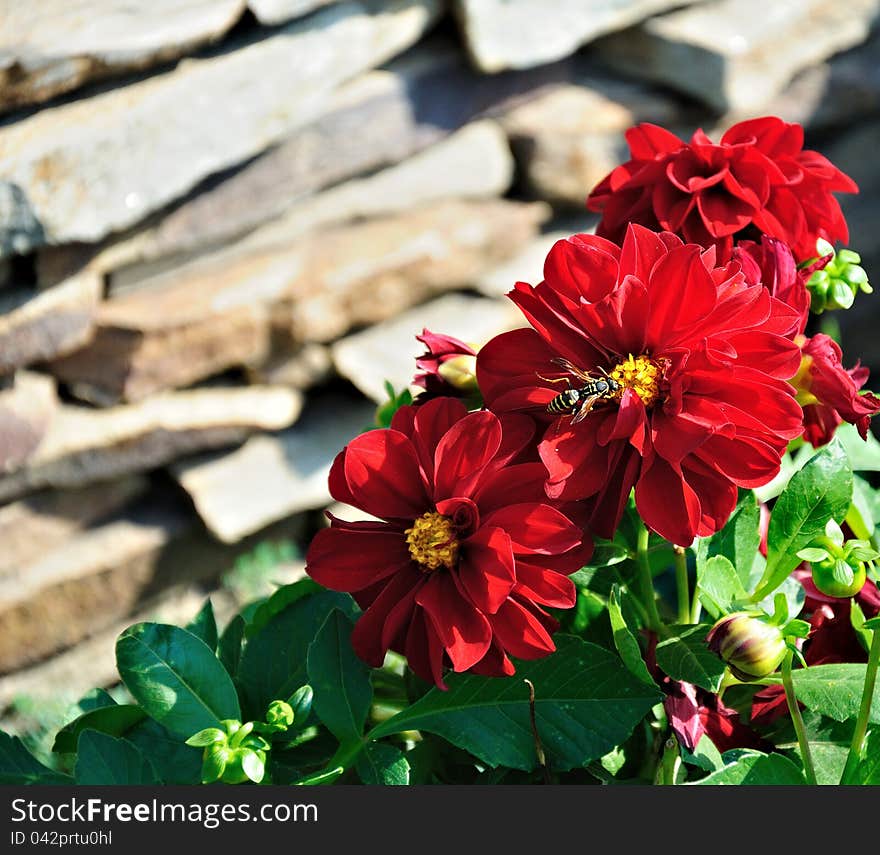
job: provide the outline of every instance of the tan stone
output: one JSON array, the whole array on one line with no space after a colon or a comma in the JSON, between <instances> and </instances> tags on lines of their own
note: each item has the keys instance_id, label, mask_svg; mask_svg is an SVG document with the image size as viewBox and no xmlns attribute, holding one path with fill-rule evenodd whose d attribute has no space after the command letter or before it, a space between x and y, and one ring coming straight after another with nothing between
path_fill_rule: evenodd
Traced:
<instances>
[{"instance_id":1,"label":"tan stone","mask_svg":"<svg viewBox=\"0 0 880 855\"><path fill-rule=\"evenodd\" d=\"M374 424L375 405L336 396L325 396L312 402L297 425L276 435L254 436L236 450L176 464L172 468L173 474L192 499L199 514L211 532L223 542L235 542L273 522L299 512L325 507L331 502L326 480L334 457L351 438Z\"/></svg>"},{"instance_id":2,"label":"tan stone","mask_svg":"<svg viewBox=\"0 0 880 855\"><path fill-rule=\"evenodd\" d=\"M301 408L301 397L295 390L267 387L211 388L161 394L140 403L103 410L68 405L60 407L40 445L23 466L0 477L0 501L6 501L45 486L67 488L115 478L125 473L148 470L193 452L239 443L255 430L279 430L295 421Z\"/></svg>"},{"instance_id":3,"label":"tan stone","mask_svg":"<svg viewBox=\"0 0 880 855\"><path fill-rule=\"evenodd\" d=\"M118 480L67 491L45 491L7 505L0 507L0 541L4 545L0 556L0 579L14 574L63 544L85 528L119 510L145 491L148 483L143 476L128 476Z\"/></svg>"},{"instance_id":4,"label":"tan stone","mask_svg":"<svg viewBox=\"0 0 880 855\"><path fill-rule=\"evenodd\" d=\"M390 381L397 391L410 387L415 395L419 388L410 386L416 370L415 359L425 351L425 346L415 338L426 328L433 332L449 334L478 348L495 335L526 324L522 314L510 301L495 300L460 294L449 294L418 306L400 315L342 339L332 345L331 353L338 372L352 382L358 389L379 404L389 398L383 384Z\"/></svg>"},{"instance_id":5,"label":"tan stone","mask_svg":"<svg viewBox=\"0 0 880 855\"><path fill-rule=\"evenodd\" d=\"M624 131L638 122L649 121L669 128L681 117L682 109L662 94L638 85L596 76L584 76L575 84L561 86L514 108L502 116L501 121L509 136L527 188L532 195L555 204L583 209L588 195L595 185L628 156Z\"/></svg>"},{"instance_id":6,"label":"tan stone","mask_svg":"<svg viewBox=\"0 0 880 855\"><path fill-rule=\"evenodd\" d=\"M92 334L94 321L102 290L100 278L90 270L84 270L48 290L36 293L12 290L0 296L0 308L4 309L0 317L0 374L40 361L47 360L71 351L87 342Z\"/></svg>"},{"instance_id":7,"label":"tan stone","mask_svg":"<svg viewBox=\"0 0 880 855\"><path fill-rule=\"evenodd\" d=\"M58 409L58 402L54 383L51 378L26 372L20 372L9 387L0 390L0 474L15 470L33 456L49 429Z\"/></svg>"}]
</instances>

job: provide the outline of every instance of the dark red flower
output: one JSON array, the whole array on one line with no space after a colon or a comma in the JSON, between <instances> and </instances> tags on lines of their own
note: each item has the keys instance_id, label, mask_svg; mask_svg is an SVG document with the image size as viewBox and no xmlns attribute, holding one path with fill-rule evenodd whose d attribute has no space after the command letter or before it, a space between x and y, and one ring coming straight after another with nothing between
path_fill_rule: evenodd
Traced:
<instances>
[{"instance_id":1,"label":"dark red flower","mask_svg":"<svg viewBox=\"0 0 880 855\"><path fill-rule=\"evenodd\" d=\"M390 648L406 656L413 672L443 687L443 669L501 676L515 672L508 654L524 659L541 658L556 649L550 635L558 626L543 606L567 608L575 603L575 587L567 576L585 564L592 553L592 542L570 518L549 502L542 489L546 473L539 462L519 462L521 451L533 440L534 422L525 416L509 415L500 418L485 410L468 414L462 401L439 397L417 408L407 405L396 412L390 428L366 432L353 439L334 461L328 481L332 496L381 520L347 522L331 517L331 526L315 535L306 557L308 575L327 588L351 592L364 611L351 637L355 651L369 664L379 666Z\"/></svg>"},{"instance_id":2,"label":"dark red flower","mask_svg":"<svg viewBox=\"0 0 880 855\"><path fill-rule=\"evenodd\" d=\"M833 192L858 192L857 185L819 153L803 149L803 127L771 116L741 122L731 127L716 145L702 130L696 130L688 144L668 131L646 122L630 129L626 134L630 149L630 160L613 170L589 195L587 207L603 214L596 233L620 243L630 222L673 232L705 247L716 244L721 259L727 258L737 237L764 234L782 239L791 246L799 262L815 256L817 239L848 241L848 227Z\"/></svg>"},{"instance_id":3,"label":"dark red flower","mask_svg":"<svg viewBox=\"0 0 880 855\"><path fill-rule=\"evenodd\" d=\"M802 350L801 366L793 382L804 413L804 438L816 448L830 442L838 426L844 421L855 425L863 439L867 438L870 420L880 409L880 400L870 392L860 393L869 376L869 369L858 362L852 369L845 369L842 364L842 351L838 344L826 334L817 334L810 338L801 336L796 339Z\"/></svg>"},{"instance_id":4,"label":"dark red flower","mask_svg":"<svg viewBox=\"0 0 880 855\"><path fill-rule=\"evenodd\" d=\"M413 384L426 390L418 395L416 403L424 403L432 398L443 396L462 397L471 396L478 392L475 373L476 351L463 341L449 335L433 333L424 328L422 335L415 336L428 350L415 360L418 370L413 380Z\"/></svg>"},{"instance_id":5,"label":"dark red flower","mask_svg":"<svg viewBox=\"0 0 880 855\"><path fill-rule=\"evenodd\" d=\"M804 437L816 448L830 441L838 425L845 421L856 425L863 439L867 437L869 420L880 408L880 400L870 393L859 393L869 377L869 370L858 363L850 370L843 369L841 348L825 334L819 334L808 339L804 334L809 313L810 297L805 285L813 271L819 269L831 259L829 255L798 271L791 251L783 242L765 236L760 244L743 240L733 249L733 258L741 264L747 281L762 284L776 297L785 302L800 319L791 336L802 351L801 367L792 382L804 412Z\"/></svg>"},{"instance_id":6,"label":"dark red flower","mask_svg":"<svg viewBox=\"0 0 880 855\"><path fill-rule=\"evenodd\" d=\"M789 440L802 433L802 414L788 381L799 365L799 350L789 337L797 316L763 287L747 283L738 263L715 267L713 250L683 244L676 236L631 225L622 249L603 238L581 234L556 243L545 262L544 281L535 287L519 282L510 294L533 327L498 335L479 352L477 377L488 407L497 412L525 411L551 420L538 449L549 474L546 489L551 499L588 501L592 530L605 537L612 536L633 486L638 512L647 525L672 542L683 546L722 527L736 504L737 488L764 485L777 473ZM582 420L580 402L561 415L547 414L549 404L559 413L567 380L582 401L586 375L603 381L606 388Z\"/></svg>"}]
</instances>

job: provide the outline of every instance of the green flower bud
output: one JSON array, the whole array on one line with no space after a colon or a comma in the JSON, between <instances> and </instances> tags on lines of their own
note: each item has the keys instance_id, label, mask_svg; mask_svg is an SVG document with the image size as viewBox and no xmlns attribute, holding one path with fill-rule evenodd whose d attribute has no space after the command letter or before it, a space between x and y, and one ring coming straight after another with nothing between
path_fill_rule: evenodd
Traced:
<instances>
[{"instance_id":1,"label":"green flower bud","mask_svg":"<svg viewBox=\"0 0 880 855\"><path fill-rule=\"evenodd\" d=\"M767 676L776 670L786 655L787 647L780 627L769 622L766 616L752 612L736 612L726 615L717 621L706 637L707 646L725 662L738 679L747 682Z\"/></svg>"},{"instance_id":2,"label":"green flower bud","mask_svg":"<svg viewBox=\"0 0 880 855\"><path fill-rule=\"evenodd\" d=\"M314 694L312 687L306 684L295 691L288 701L294 713L294 720L297 724L297 728L303 726L308 718L310 713Z\"/></svg>"},{"instance_id":3,"label":"green flower bud","mask_svg":"<svg viewBox=\"0 0 880 855\"><path fill-rule=\"evenodd\" d=\"M811 294L811 308L814 313L820 313L826 309L846 309L851 307L858 292L873 293L866 271L860 265L861 257L851 250L843 249L836 252L830 243L820 238L817 242L817 251L821 259L831 254L831 259L820 269L813 271L805 286ZM813 263L819 259L811 259L806 265Z\"/></svg>"},{"instance_id":4,"label":"green flower bud","mask_svg":"<svg viewBox=\"0 0 880 855\"><path fill-rule=\"evenodd\" d=\"M276 700L269 705L265 718L265 722L270 725L279 730L285 730L294 722L294 711L290 704L284 701Z\"/></svg>"}]
</instances>

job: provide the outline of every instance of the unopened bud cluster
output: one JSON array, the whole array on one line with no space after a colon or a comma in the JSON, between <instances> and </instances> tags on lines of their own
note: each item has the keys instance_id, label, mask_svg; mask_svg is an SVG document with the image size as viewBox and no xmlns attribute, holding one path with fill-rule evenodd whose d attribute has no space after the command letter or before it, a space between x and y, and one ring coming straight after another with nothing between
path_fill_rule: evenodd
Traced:
<instances>
[{"instance_id":1,"label":"unopened bud cluster","mask_svg":"<svg viewBox=\"0 0 880 855\"><path fill-rule=\"evenodd\" d=\"M771 674L779 667L787 652L787 646L782 629L765 615L755 612L739 611L727 615L718 620L706 637L707 646L727 664L734 676L745 682L765 677Z\"/></svg>"},{"instance_id":2,"label":"unopened bud cluster","mask_svg":"<svg viewBox=\"0 0 880 855\"><path fill-rule=\"evenodd\" d=\"M861 258L858 253L848 249L835 250L827 241L820 239L817 243L817 248L820 258L831 255L830 260L819 269L814 270L806 284L811 296L811 310L816 313L826 310L851 308L858 292L873 293L866 272L860 265Z\"/></svg>"}]
</instances>

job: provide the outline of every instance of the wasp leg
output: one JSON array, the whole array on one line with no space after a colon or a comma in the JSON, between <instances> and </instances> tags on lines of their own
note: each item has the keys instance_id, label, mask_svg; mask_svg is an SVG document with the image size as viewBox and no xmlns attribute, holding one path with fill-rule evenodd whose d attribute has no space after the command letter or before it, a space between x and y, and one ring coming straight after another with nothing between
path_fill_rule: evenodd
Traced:
<instances>
[{"instance_id":1,"label":"wasp leg","mask_svg":"<svg viewBox=\"0 0 880 855\"><path fill-rule=\"evenodd\" d=\"M563 381L568 383L568 387L571 388L570 378L564 377L553 379L544 376L536 373L536 375L539 379L549 383L558 383Z\"/></svg>"}]
</instances>

